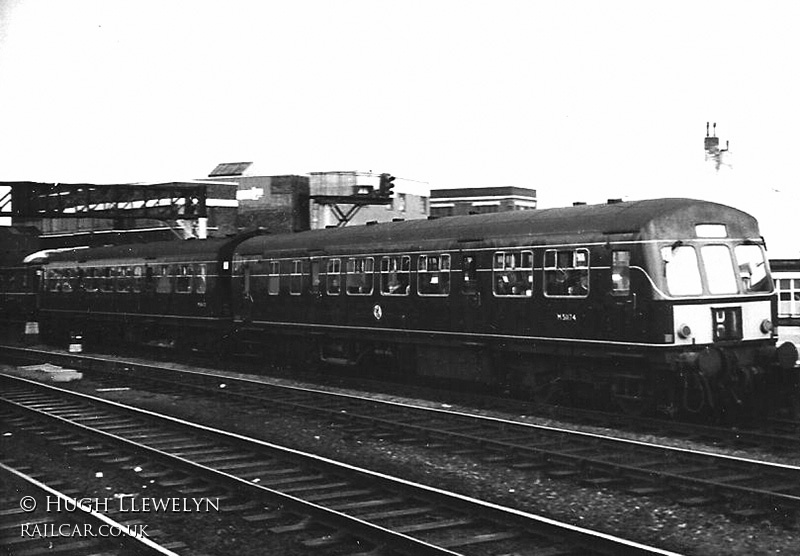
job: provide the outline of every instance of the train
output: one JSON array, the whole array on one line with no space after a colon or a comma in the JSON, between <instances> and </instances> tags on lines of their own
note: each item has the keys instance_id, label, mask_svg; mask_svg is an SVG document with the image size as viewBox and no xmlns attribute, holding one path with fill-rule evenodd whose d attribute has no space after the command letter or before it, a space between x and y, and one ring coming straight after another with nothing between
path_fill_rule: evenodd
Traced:
<instances>
[{"instance_id":1,"label":"train","mask_svg":"<svg viewBox=\"0 0 800 556\"><path fill-rule=\"evenodd\" d=\"M536 400L614 406L633 414L737 416L798 401L797 347L776 341L777 298L757 220L743 211L717 203L689 199L667 198L385 223L275 235L251 233L225 238L62 250L27 257L26 266L37 270L36 318L43 337L58 341L79 333L86 343L96 339L144 344L154 342L224 353L242 353L300 365L349 368L366 376L394 372L405 379L464 385L522 395Z\"/></svg>"}]
</instances>

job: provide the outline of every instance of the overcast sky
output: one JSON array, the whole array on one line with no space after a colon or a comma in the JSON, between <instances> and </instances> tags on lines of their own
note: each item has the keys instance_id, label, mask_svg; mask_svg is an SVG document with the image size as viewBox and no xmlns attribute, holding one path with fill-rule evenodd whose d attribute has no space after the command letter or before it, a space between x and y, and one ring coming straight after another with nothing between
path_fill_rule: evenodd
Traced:
<instances>
[{"instance_id":1,"label":"overcast sky","mask_svg":"<svg viewBox=\"0 0 800 556\"><path fill-rule=\"evenodd\" d=\"M276 174L339 170L372 170L429 183L432 188L513 185L537 189L541 208L578 202L681 196L710 199L748 210L759 218L773 256L800 256L800 63L800 2L793 0L757 2L537 1L268 1L236 2L0 0L0 182L17 180L103 183L202 178L219 162L256 161L259 173ZM727 163L718 170L704 160L705 122L715 122L722 145L730 141Z\"/></svg>"}]
</instances>

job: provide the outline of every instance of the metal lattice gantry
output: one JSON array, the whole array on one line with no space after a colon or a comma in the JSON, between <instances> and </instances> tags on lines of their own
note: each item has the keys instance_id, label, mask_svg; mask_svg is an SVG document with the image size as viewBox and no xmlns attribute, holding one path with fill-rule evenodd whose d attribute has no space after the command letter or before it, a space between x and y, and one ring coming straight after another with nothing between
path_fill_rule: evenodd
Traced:
<instances>
[{"instance_id":1,"label":"metal lattice gantry","mask_svg":"<svg viewBox=\"0 0 800 556\"><path fill-rule=\"evenodd\" d=\"M207 217L206 196L206 186L202 184L178 183L102 185L23 182L6 182L2 185L10 186L11 216L26 218L100 218L123 219L140 218L164 220L184 219L189 220Z\"/></svg>"}]
</instances>

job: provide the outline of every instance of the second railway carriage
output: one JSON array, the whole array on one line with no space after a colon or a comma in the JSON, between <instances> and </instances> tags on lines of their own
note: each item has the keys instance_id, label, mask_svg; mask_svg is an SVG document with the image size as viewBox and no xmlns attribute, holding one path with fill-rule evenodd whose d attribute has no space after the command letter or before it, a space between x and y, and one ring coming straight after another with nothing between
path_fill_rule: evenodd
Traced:
<instances>
[{"instance_id":1,"label":"second railway carriage","mask_svg":"<svg viewBox=\"0 0 800 556\"><path fill-rule=\"evenodd\" d=\"M202 344L218 337L230 317L229 303L230 265L223 260L230 257L232 239L224 240L165 242L71 250L46 254L43 260L40 318L42 334L49 339L62 340L70 334L81 334L86 341L123 340L135 343L166 342L177 344Z\"/></svg>"},{"instance_id":2,"label":"second railway carriage","mask_svg":"<svg viewBox=\"0 0 800 556\"><path fill-rule=\"evenodd\" d=\"M608 397L628 409L660 408L666 411L727 411L764 399L758 395L794 378L777 366L792 368L796 354L791 344L776 350L774 291L756 219L738 210L714 203L683 199L663 199L601 205L414 221L253 238L238 245L233 254L233 313L238 335L250 344L302 353L308 358L346 365L380 361L409 373L582 398Z\"/></svg>"}]
</instances>

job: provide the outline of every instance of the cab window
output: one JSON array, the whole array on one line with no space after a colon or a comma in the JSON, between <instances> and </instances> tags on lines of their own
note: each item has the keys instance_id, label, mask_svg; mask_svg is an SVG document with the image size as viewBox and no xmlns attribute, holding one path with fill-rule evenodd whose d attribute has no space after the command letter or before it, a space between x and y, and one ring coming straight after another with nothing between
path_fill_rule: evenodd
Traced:
<instances>
[{"instance_id":1,"label":"cab window","mask_svg":"<svg viewBox=\"0 0 800 556\"><path fill-rule=\"evenodd\" d=\"M734 248L739 277L742 283L744 293L750 293L771 292L773 289L773 284L768 272L764 254L760 246L751 244L749 245L739 245Z\"/></svg>"},{"instance_id":2,"label":"cab window","mask_svg":"<svg viewBox=\"0 0 800 556\"><path fill-rule=\"evenodd\" d=\"M727 246L723 245L704 245L701 250L709 294L734 294L738 293L738 287L732 264L731 254Z\"/></svg>"},{"instance_id":3,"label":"cab window","mask_svg":"<svg viewBox=\"0 0 800 556\"><path fill-rule=\"evenodd\" d=\"M661 251L667 285L670 294L674 296L682 296L701 295L703 290L699 271L697 255L694 247L682 245L681 246L663 247Z\"/></svg>"}]
</instances>

